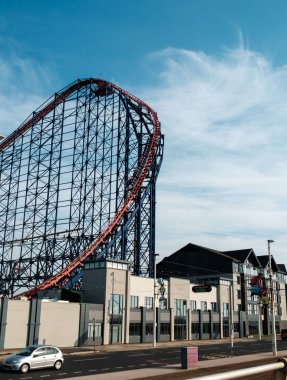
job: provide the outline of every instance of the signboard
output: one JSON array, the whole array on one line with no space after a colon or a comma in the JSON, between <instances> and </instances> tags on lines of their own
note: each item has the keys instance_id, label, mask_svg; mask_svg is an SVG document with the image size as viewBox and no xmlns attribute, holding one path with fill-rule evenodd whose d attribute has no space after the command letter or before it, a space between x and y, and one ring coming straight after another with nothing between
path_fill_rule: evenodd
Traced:
<instances>
[{"instance_id":1,"label":"signboard","mask_svg":"<svg viewBox=\"0 0 287 380\"><path fill-rule=\"evenodd\" d=\"M206 292L210 292L212 289L211 285L196 285L192 287L192 291L196 293Z\"/></svg>"}]
</instances>

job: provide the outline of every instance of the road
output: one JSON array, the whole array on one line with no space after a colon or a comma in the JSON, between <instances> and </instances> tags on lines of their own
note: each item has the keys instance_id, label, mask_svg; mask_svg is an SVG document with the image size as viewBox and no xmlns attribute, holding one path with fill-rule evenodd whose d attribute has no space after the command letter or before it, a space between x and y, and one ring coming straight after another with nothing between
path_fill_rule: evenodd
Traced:
<instances>
[{"instance_id":1,"label":"road","mask_svg":"<svg viewBox=\"0 0 287 380\"><path fill-rule=\"evenodd\" d=\"M65 360L63 368L59 372L51 369L36 370L24 375L18 373L1 371L0 376L2 380L32 380L45 379L49 380L56 379L61 379L88 375L131 370L154 367L161 367L165 365L178 365L181 361L181 347L166 347L164 348L153 348L123 351L109 352L100 351L82 352L76 348L72 350L63 350L65 356ZM213 344L200 345L198 349L199 357L199 361L206 360L216 359L230 356L231 353L230 344L223 343ZM255 341L236 343L233 348L233 356L247 355L262 352L272 352L272 348L271 341ZM278 350L287 350L287 342L278 341ZM262 377L253 377L253 379L262 379ZM188 346L191 342L186 342Z\"/></svg>"}]
</instances>

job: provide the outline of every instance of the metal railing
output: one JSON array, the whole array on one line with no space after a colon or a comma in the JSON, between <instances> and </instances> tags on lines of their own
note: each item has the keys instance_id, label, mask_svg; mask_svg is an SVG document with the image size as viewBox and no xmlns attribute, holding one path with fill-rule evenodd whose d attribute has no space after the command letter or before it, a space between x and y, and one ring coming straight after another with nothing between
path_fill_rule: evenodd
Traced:
<instances>
[{"instance_id":1,"label":"metal railing","mask_svg":"<svg viewBox=\"0 0 287 380\"><path fill-rule=\"evenodd\" d=\"M239 379L245 376L249 376L261 373L264 373L273 371L272 379L277 380L287 380L287 375L286 371L287 361L285 358L279 358L278 362L269 364L256 366L248 368L241 369L225 372L205 376L195 377L197 378L187 379L188 380L224 380Z\"/></svg>"}]
</instances>

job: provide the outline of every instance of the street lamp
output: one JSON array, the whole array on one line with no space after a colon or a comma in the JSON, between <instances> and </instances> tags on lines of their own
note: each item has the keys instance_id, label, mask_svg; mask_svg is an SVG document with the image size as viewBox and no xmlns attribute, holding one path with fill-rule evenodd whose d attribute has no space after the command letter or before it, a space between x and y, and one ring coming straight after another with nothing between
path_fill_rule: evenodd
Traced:
<instances>
[{"instance_id":1,"label":"street lamp","mask_svg":"<svg viewBox=\"0 0 287 380\"><path fill-rule=\"evenodd\" d=\"M153 347L156 347L156 331L157 327L156 316L156 298L158 294L157 291L156 266L156 257L160 255L158 254L154 254L154 296L153 313Z\"/></svg>"},{"instance_id":2,"label":"street lamp","mask_svg":"<svg viewBox=\"0 0 287 380\"><path fill-rule=\"evenodd\" d=\"M270 248L270 244L274 242L273 240L267 240L268 246L269 266L269 267L270 295L271 298L270 303L271 318L272 324L272 347L273 355L277 357L277 345L276 336L275 319L274 300L273 282L272 277L273 274L272 269L271 259Z\"/></svg>"}]
</instances>

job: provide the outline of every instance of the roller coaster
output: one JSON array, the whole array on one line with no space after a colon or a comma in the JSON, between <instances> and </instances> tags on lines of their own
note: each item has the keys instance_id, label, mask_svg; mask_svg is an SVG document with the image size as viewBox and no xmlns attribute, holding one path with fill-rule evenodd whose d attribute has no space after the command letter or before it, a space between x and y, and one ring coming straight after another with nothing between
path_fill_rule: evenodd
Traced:
<instances>
[{"instance_id":1,"label":"roller coaster","mask_svg":"<svg viewBox=\"0 0 287 380\"><path fill-rule=\"evenodd\" d=\"M0 292L10 297L23 296L30 298L37 295L39 290L58 288L80 289L83 263L90 260L98 260L104 257L128 261L131 273L139 276L152 277L155 255L155 201L156 182L163 156L164 139L156 112L144 102L114 84L100 79L90 78L76 81L55 94L30 115L17 129L0 143Z\"/></svg>"}]
</instances>

